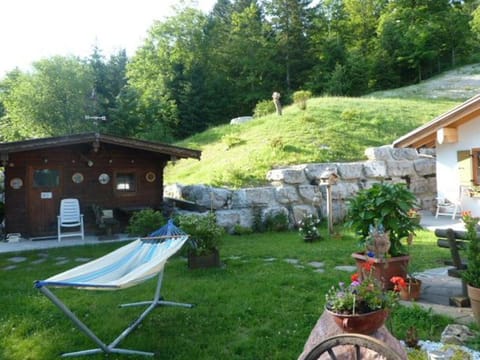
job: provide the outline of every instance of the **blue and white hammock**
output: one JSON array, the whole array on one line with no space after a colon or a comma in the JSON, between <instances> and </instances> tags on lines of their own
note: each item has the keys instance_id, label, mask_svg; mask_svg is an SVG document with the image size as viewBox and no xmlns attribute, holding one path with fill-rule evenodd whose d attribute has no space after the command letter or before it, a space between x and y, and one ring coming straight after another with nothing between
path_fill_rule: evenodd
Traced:
<instances>
[{"instance_id":1,"label":"blue and white hammock","mask_svg":"<svg viewBox=\"0 0 480 360\"><path fill-rule=\"evenodd\" d=\"M168 259L178 251L190 237L177 227L170 220L165 226L152 233L146 238L140 238L102 257L53 276L45 280L37 280L34 285L57 306L89 337L97 344L99 348L63 354L62 356L76 356L100 353L115 353L153 356L153 353L134 350L122 349L116 347L127 335L133 331L156 306L172 306L193 307L189 304L164 301L160 295L164 267ZM114 290L127 288L143 282L158 275L157 286L153 300L121 305L122 307L129 306L149 305L143 313L111 343L107 345L103 342L51 291L48 287L70 287L89 290Z\"/></svg>"}]
</instances>

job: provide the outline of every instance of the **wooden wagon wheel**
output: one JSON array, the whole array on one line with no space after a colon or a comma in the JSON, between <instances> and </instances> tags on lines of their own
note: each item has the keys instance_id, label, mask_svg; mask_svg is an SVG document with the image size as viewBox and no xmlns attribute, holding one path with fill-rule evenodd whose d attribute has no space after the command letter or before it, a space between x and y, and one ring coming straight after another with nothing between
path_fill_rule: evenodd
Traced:
<instances>
[{"instance_id":1,"label":"wooden wagon wheel","mask_svg":"<svg viewBox=\"0 0 480 360\"><path fill-rule=\"evenodd\" d=\"M333 350L336 347L346 345L350 345L354 346L355 352L355 360L361 360L360 348L365 348L373 351L389 360L402 360L402 358L393 350L387 347L387 345L378 339L366 335L358 334L339 334L331 337L323 341L313 348L307 355L304 360L317 360L323 353L328 353L331 360L338 360Z\"/></svg>"}]
</instances>

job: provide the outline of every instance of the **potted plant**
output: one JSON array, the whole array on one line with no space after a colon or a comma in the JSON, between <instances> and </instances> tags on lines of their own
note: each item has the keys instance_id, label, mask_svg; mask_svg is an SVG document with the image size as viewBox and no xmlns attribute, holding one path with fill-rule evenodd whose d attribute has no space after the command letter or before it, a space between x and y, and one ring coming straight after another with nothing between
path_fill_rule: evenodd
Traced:
<instances>
[{"instance_id":1,"label":"potted plant","mask_svg":"<svg viewBox=\"0 0 480 360\"><path fill-rule=\"evenodd\" d=\"M359 271L351 276L351 283L347 286L343 283L339 283L339 287L332 287L326 295L326 310L333 318L335 322L343 331L367 334L371 334L383 325L390 312L398 302L398 292L390 290L385 290L383 286L374 274L376 270L375 266L375 259L369 258L361 267Z\"/></svg>"},{"instance_id":2,"label":"potted plant","mask_svg":"<svg viewBox=\"0 0 480 360\"><path fill-rule=\"evenodd\" d=\"M303 217L298 223L298 231L300 236L307 242L312 242L321 238L320 233L318 227L320 223L320 219L312 214L308 214L303 216Z\"/></svg>"},{"instance_id":3,"label":"potted plant","mask_svg":"<svg viewBox=\"0 0 480 360\"><path fill-rule=\"evenodd\" d=\"M391 282L395 284L394 289L399 292L399 296L401 300L410 301L417 301L420 297L422 281L410 275L405 278L398 276L392 277Z\"/></svg>"},{"instance_id":4,"label":"potted plant","mask_svg":"<svg viewBox=\"0 0 480 360\"><path fill-rule=\"evenodd\" d=\"M350 227L360 236L360 244L365 247L365 251L353 254L358 266L367 259L367 254L375 259L377 268L376 276L381 280L387 288L391 289L394 285L388 280L395 276L406 277L409 258L407 246L412 240L416 230L421 227L409 211L416 208L416 199L413 193L403 184L375 183L370 188L361 190L349 201L346 225ZM388 250L383 253L371 249L367 249L367 245L373 241L372 237L376 236L383 231L383 237L388 236L389 245ZM372 234L372 228L378 232Z\"/></svg>"},{"instance_id":5,"label":"potted plant","mask_svg":"<svg viewBox=\"0 0 480 360\"><path fill-rule=\"evenodd\" d=\"M462 220L467 231L467 236L469 243L466 253L467 261L467 268L462 271L462 278L467 285L467 291L475 318L478 324L480 324L480 240L477 231L477 226L479 222L479 217L473 217L470 211L464 211L462 214Z\"/></svg>"},{"instance_id":6,"label":"potted plant","mask_svg":"<svg viewBox=\"0 0 480 360\"><path fill-rule=\"evenodd\" d=\"M188 243L188 266L192 269L199 268L218 267L222 264L220 262L219 249L221 242L221 238L224 234L224 229L216 223L216 216L212 211L202 215L181 215L177 218L180 227L190 236Z\"/></svg>"}]
</instances>

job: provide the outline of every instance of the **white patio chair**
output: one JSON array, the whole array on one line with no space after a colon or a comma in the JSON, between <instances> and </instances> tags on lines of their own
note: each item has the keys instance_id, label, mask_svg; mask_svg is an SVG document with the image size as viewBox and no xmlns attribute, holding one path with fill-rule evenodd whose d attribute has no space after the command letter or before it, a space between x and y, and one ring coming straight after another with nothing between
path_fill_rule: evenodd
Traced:
<instances>
[{"instance_id":1,"label":"white patio chair","mask_svg":"<svg viewBox=\"0 0 480 360\"><path fill-rule=\"evenodd\" d=\"M70 198L61 200L60 209L60 215L57 216L57 225L58 241L60 242L62 237L81 236L82 240L84 240L84 233L83 214L80 213L80 207L78 199ZM63 228L80 228L76 231L62 231Z\"/></svg>"},{"instance_id":2,"label":"white patio chair","mask_svg":"<svg viewBox=\"0 0 480 360\"><path fill-rule=\"evenodd\" d=\"M436 219L440 215L452 216L450 217L454 220L456 216L461 214L461 204L459 199L454 199L450 200L446 198L437 198L437 207L435 217Z\"/></svg>"}]
</instances>

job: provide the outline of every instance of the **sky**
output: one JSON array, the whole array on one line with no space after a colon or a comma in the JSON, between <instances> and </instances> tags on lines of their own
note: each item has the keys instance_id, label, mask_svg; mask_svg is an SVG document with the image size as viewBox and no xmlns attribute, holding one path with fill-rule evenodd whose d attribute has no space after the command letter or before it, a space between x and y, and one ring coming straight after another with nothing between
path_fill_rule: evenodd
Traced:
<instances>
[{"instance_id":1,"label":"sky","mask_svg":"<svg viewBox=\"0 0 480 360\"><path fill-rule=\"evenodd\" d=\"M128 57L134 55L135 51L143 42L149 29L155 20L161 20L174 14L173 5L178 4L180 0L3 0L0 9L0 80L9 71L17 67L24 71L28 71L32 63L41 59L59 55L63 56L72 55L84 58L90 55L94 46L98 47L107 58L111 54L121 49L126 49ZM215 0L196 0L193 6L205 12L209 12L213 7Z\"/></svg>"}]
</instances>

